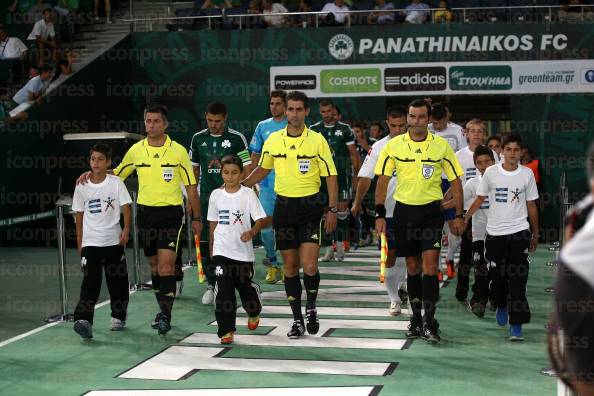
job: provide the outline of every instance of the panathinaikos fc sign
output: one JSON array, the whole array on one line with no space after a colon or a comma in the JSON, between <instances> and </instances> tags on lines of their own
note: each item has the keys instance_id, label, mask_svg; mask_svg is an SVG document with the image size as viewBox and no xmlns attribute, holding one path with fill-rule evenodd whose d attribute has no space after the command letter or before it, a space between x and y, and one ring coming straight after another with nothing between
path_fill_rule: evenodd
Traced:
<instances>
[{"instance_id":1,"label":"panathinaikos fc sign","mask_svg":"<svg viewBox=\"0 0 594 396\"><path fill-rule=\"evenodd\" d=\"M521 133L541 159L544 174L542 189L547 218L542 220L547 228L556 223L558 180L561 171L566 171L573 201L585 190L583 163L585 150L594 135L594 25L558 25L452 24L447 26L428 24L341 28L326 28L134 33L72 77L41 106L32 111L28 121L3 131L2 148L8 158L0 164L4 200L15 204L0 206L1 218L43 211L36 199L11 199L18 193L55 194L59 184L66 193L75 186L70 179L85 167L86 152L77 152L62 144L62 134L70 132L123 131L143 133L142 110L147 101L161 101L170 107L170 132L174 139L187 146L193 133L204 127L203 115L208 102L219 100L228 105L230 126L250 136L260 120L268 117L268 94L271 88L303 90L313 97L331 97L341 109L345 120L382 121L388 104L406 104L411 98L427 96L444 98L456 95L475 96L477 108L489 103L490 95L509 95L511 112L510 129ZM314 105L309 122L317 121L317 109ZM24 186L21 180L36 180Z\"/></svg>"}]
</instances>

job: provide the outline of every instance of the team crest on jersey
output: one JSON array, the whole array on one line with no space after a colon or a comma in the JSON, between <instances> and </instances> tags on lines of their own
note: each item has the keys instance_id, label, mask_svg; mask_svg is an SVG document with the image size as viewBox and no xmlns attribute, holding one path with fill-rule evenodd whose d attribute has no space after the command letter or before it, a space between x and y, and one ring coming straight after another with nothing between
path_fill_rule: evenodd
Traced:
<instances>
[{"instance_id":1,"label":"team crest on jersey","mask_svg":"<svg viewBox=\"0 0 594 396\"><path fill-rule=\"evenodd\" d=\"M299 159L298 162L299 170L302 174L306 174L309 171L310 167L310 160L308 159Z\"/></svg>"},{"instance_id":2,"label":"team crest on jersey","mask_svg":"<svg viewBox=\"0 0 594 396\"><path fill-rule=\"evenodd\" d=\"M429 164L423 164L422 167L422 174L425 179L430 179L432 176L434 172L434 166Z\"/></svg>"},{"instance_id":3,"label":"team crest on jersey","mask_svg":"<svg viewBox=\"0 0 594 396\"><path fill-rule=\"evenodd\" d=\"M221 145L223 148L227 148L231 147L231 145L230 141L226 139L226 140L223 141Z\"/></svg>"},{"instance_id":4,"label":"team crest on jersey","mask_svg":"<svg viewBox=\"0 0 594 396\"><path fill-rule=\"evenodd\" d=\"M338 130L336 131L335 132L335 136L343 136L343 135L342 131Z\"/></svg>"},{"instance_id":5,"label":"team crest on jersey","mask_svg":"<svg viewBox=\"0 0 594 396\"><path fill-rule=\"evenodd\" d=\"M173 178L173 168L163 167L162 170L162 174L163 178L166 182L170 182Z\"/></svg>"}]
</instances>

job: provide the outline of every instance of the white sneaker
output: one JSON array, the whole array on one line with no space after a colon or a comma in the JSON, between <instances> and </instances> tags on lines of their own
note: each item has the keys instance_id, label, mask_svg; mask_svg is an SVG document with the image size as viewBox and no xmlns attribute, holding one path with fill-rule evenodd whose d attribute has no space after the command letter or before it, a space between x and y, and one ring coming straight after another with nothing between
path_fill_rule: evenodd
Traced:
<instances>
[{"instance_id":1,"label":"white sneaker","mask_svg":"<svg viewBox=\"0 0 594 396\"><path fill-rule=\"evenodd\" d=\"M205 292L202 297L202 304L205 305L209 305L213 304L214 300L214 291L212 286L208 286Z\"/></svg>"},{"instance_id":2,"label":"white sneaker","mask_svg":"<svg viewBox=\"0 0 594 396\"><path fill-rule=\"evenodd\" d=\"M344 245L342 241L337 241L336 244L336 256L335 254L336 260L341 262L344 261L345 256L345 252Z\"/></svg>"},{"instance_id":3,"label":"white sneaker","mask_svg":"<svg viewBox=\"0 0 594 396\"><path fill-rule=\"evenodd\" d=\"M116 318L111 317L111 325L110 330L113 331L119 331L123 330L126 324L125 321L122 321Z\"/></svg>"},{"instance_id":4,"label":"white sneaker","mask_svg":"<svg viewBox=\"0 0 594 396\"><path fill-rule=\"evenodd\" d=\"M329 262L334 260L334 254L332 246L330 246L326 248L326 251L324 255L317 260L320 262Z\"/></svg>"},{"instance_id":5,"label":"white sneaker","mask_svg":"<svg viewBox=\"0 0 594 396\"><path fill-rule=\"evenodd\" d=\"M181 296L183 288L184 282L183 284L183 280L181 281L176 281L176 297L177 297Z\"/></svg>"},{"instance_id":6,"label":"white sneaker","mask_svg":"<svg viewBox=\"0 0 594 396\"><path fill-rule=\"evenodd\" d=\"M391 302L389 310L389 315L393 316L397 316L401 314L401 302L399 301L395 302Z\"/></svg>"}]
</instances>

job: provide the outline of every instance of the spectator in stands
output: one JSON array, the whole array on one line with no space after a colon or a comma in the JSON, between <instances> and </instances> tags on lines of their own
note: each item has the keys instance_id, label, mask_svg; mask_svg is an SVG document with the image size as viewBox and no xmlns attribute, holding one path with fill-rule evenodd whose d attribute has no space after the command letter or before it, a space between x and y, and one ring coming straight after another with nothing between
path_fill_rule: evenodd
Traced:
<instances>
[{"instance_id":1,"label":"spectator in stands","mask_svg":"<svg viewBox=\"0 0 594 396\"><path fill-rule=\"evenodd\" d=\"M582 0L561 0L561 7L558 13L560 23L561 22L569 22L582 21L586 18L592 18L592 8L588 6L584 6Z\"/></svg>"},{"instance_id":2,"label":"spectator in stands","mask_svg":"<svg viewBox=\"0 0 594 396\"><path fill-rule=\"evenodd\" d=\"M415 24L419 24L424 23L427 19L429 12L430 7L426 4L421 2L421 0L412 0L411 4L406 7L405 15L406 13L405 22Z\"/></svg>"},{"instance_id":3,"label":"spectator in stands","mask_svg":"<svg viewBox=\"0 0 594 396\"><path fill-rule=\"evenodd\" d=\"M49 84L52 73L52 67L48 65L45 65L40 68L40 75L29 80L26 85L17 92L12 99L17 105L27 102L31 103L34 102L40 103L43 95Z\"/></svg>"},{"instance_id":4,"label":"spectator in stands","mask_svg":"<svg viewBox=\"0 0 594 396\"><path fill-rule=\"evenodd\" d=\"M297 15L293 20L294 26L306 27L309 25L314 25L314 21L312 15ZM300 0L298 5L297 12L312 12L311 0Z\"/></svg>"},{"instance_id":5,"label":"spectator in stands","mask_svg":"<svg viewBox=\"0 0 594 396\"><path fill-rule=\"evenodd\" d=\"M348 11L349 11L349 7L344 4L344 0L334 0L333 2L327 3L324 6L321 11L324 12L328 12L325 14L320 14L320 17L323 18L323 23L329 25L343 25L347 23L350 19Z\"/></svg>"},{"instance_id":6,"label":"spectator in stands","mask_svg":"<svg viewBox=\"0 0 594 396\"><path fill-rule=\"evenodd\" d=\"M52 79L51 84L57 81L60 83L68 76L72 74L73 70L72 71L72 66L74 59L71 49L66 49L64 55L64 57L60 59L57 63L56 70Z\"/></svg>"},{"instance_id":7,"label":"spectator in stands","mask_svg":"<svg viewBox=\"0 0 594 396\"><path fill-rule=\"evenodd\" d=\"M253 15L253 16L246 18L246 24L247 28L261 28L266 27L261 15L262 11L258 0L252 0L249 2L249 6L247 10L247 14Z\"/></svg>"},{"instance_id":8,"label":"spectator in stands","mask_svg":"<svg viewBox=\"0 0 594 396\"><path fill-rule=\"evenodd\" d=\"M231 0L204 0L204 2L200 8L200 11L206 11L215 8L222 8L220 9L228 8L232 8L232 5Z\"/></svg>"},{"instance_id":9,"label":"spectator in stands","mask_svg":"<svg viewBox=\"0 0 594 396\"><path fill-rule=\"evenodd\" d=\"M2 25L0 25L0 59L18 59L25 60L27 53L27 47L19 38L15 37L9 37L7 29Z\"/></svg>"},{"instance_id":10,"label":"spectator in stands","mask_svg":"<svg viewBox=\"0 0 594 396\"><path fill-rule=\"evenodd\" d=\"M53 21L53 11L47 7L43 12L43 18L35 23L32 31L26 40L32 41L35 40L37 44L38 56L38 61L40 66L44 64L47 58L51 59L55 59L55 50L58 48L55 40L55 33Z\"/></svg>"},{"instance_id":11,"label":"spectator in stands","mask_svg":"<svg viewBox=\"0 0 594 396\"><path fill-rule=\"evenodd\" d=\"M437 11L435 11L433 21L435 23L446 23L451 22L453 18L453 14L449 8L447 1L443 0L439 1L439 7Z\"/></svg>"},{"instance_id":12,"label":"spectator in stands","mask_svg":"<svg viewBox=\"0 0 594 396\"><path fill-rule=\"evenodd\" d=\"M58 5L54 7L54 9L60 16L64 16L65 17L77 12L79 8L79 0L59 0Z\"/></svg>"},{"instance_id":13,"label":"spectator in stands","mask_svg":"<svg viewBox=\"0 0 594 396\"><path fill-rule=\"evenodd\" d=\"M8 7L8 11L12 13L20 13L23 17L28 14L29 10L36 4L36 0L14 0L12 4Z\"/></svg>"},{"instance_id":14,"label":"spectator in stands","mask_svg":"<svg viewBox=\"0 0 594 396\"><path fill-rule=\"evenodd\" d=\"M103 0L105 5L106 23L110 24L112 23L111 16L111 0ZM99 4L100 0L94 0L94 18L97 23L99 20L98 12L99 8Z\"/></svg>"},{"instance_id":15,"label":"spectator in stands","mask_svg":"<svg viewBox=\"0 0 594 396\"><path fill-rule=\"evenodd\" d=\"M386 0L376 0L377 5L374 8L375 11L371 13L368 17L368 24L391 24L395 22L395 12L387 11L385 10L394 10L394 4L391 2L386 3ZM380 12L384 10L386 12Z\"/></svg>"},{"instance_id":16,"label":"spectator in stands","mask_svg":"<svg viewBox=\"0 0 594 396\"><path fill-rule=\"evenodd\" d=\"M262 4L263 6L262 8L263 14L273 14L286 13L289 11L280 3L273 3L272 0L263 0ZM286 25L286 16L284 15L275 16L269 15L264 15L263 18L265 24L269 27L281 27Z\"/></svg>"},{"instance_id":17,"label":"spectator in stands","mask_svg":"<svg viewBox=\"0 0 594 396\"><path fill-rule=\"evenodd\" d=\"M43 17L43 13L45 9L51 9L53 8L51 4L43 2L45 1L43 0L37 0L36 4L31 7L28 12L28 15L27 20L28 20L33 23L38 21L42 19Z\"/></svg>"}]
</instances>

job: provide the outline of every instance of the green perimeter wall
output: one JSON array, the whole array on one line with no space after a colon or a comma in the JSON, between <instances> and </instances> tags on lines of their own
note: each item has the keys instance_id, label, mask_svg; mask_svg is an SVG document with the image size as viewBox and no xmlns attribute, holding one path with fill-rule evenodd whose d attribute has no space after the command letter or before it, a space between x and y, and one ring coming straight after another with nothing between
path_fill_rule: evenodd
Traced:
<instances>
[{"instance_id":1,"label":"green perimeter wall","mask_svg":"<svg viewBox=\"0 0 594 396\"><path fill-rule=\"evenodd\" d=\"M59 91L49 96L44 104L30 111L28 121L2 130L1 146L6 158L0 164L0 219L50 209L55 200L60 177L62 192L73 193L75 177L86 167L86 147L64 145L62 139L63 133L109 131L143 132L142 109L147 101L161 101L170 107L170 134L175 140L187 146L193 133L204 127L203 113L207 103L216 100L224 101L229 109L229 125L250 137L258 121L266 117L270 66L338 65L427 62L429 66L438 66L444 62L479 62L529 60L593 59L594 29L592 25L453 25L438 25L373 27L289 29L140 33L131 34L61 86ZM549 239L557 238L559 174L567 171L571 200L576 201L586 192L586 184L583 168L584 153L594 134L594 96L590 93L567 94L511 95L511 130L520 132L539 155L543 166L542 207L542 224ZM377 54L358 54L358 38L400 38L427 36L474 36L504 35L529 36L533 49L509 51L428 52ZM334 97L346 120L382 121L387 104L406 104L414 95L408 96L372 97ZM0 243L14 245L41 239L50 244L56 233L38 231L53 227L53 220L35 223L31 238L16 238L0 228ZM343 32L355 41L354 53L347 59L340 61L331 56L328 49L330 38ZM567 44L562 50L556 50L549 44L545 50L539 50L544 35L565 35ZM477 96L477 105L489 102L489 96ZM310 121L315 122L317 110L314 105Z\"/></svg>"}]
</instances>

